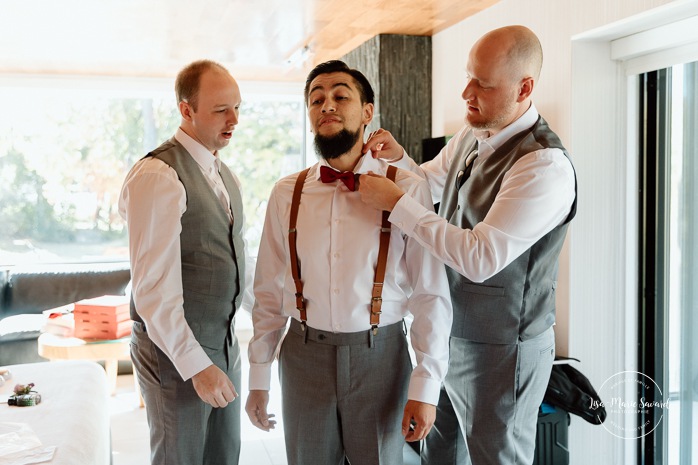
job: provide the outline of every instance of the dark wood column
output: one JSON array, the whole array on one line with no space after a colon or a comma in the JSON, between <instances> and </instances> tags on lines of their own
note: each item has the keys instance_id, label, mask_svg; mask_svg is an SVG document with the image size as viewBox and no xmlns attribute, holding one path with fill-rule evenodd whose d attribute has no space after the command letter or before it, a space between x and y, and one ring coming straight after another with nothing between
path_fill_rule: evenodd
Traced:
<instances>
[{"instance_id":1,"label":"dark wood column","mask_svg":"<svg viewBox=\"0 0 698 465\"><path fill-rule=\"evenodd\" d=\"M431 86L432 60L431 37L387 34L381 34L371 39L341 58L351 67L359 70L365 74L375 91L376 99L374 120L368 128L369 132L380 127L390 131L415 161L422 162L422 139L431 138Z\"/></svg>"}]
</instances>

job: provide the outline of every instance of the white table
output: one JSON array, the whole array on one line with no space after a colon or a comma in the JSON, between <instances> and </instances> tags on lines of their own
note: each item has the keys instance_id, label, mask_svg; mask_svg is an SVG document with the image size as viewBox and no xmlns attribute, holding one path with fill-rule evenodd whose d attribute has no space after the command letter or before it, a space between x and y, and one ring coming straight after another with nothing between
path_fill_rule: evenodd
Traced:
<instances>
[{"instance_id":1,"label":"white table","mask_svg":"<svg viewBox=\"0 0 698 465\"><path fill-rule=\"evenodd\" d=\"M12 378L0 387L0 395L5 396L11 394L15 385L35 383L34 389L42 395L41 403L32 407L20 407L10 406L5 403L0 404L0 422L26 423L31 427L44 446L57 446L51 465L109 465L111 460L110 429L107 389L107 381L104 370L97 363L88 361L58 361L6 366L12 373Z\"/></svg>"}]
</instances>

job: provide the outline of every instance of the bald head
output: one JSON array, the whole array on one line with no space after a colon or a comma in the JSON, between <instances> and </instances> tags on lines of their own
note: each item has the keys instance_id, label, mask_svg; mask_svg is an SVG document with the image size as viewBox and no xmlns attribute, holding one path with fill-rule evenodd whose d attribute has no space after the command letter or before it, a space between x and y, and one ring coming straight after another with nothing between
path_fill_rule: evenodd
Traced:
<instances>
[{"instance_id":1,"label":"bald head","mask_svg":"<svg viewBox=\"0 0 698 465\"><path fill-rule=\"evenodd\" d=\"M513 80L518 81L524 78L531 77L537 82L539 77L543 58L541 45L536 35L528 28L518 25L499 28L489 32L480 38L473 47L473 52L486 54L497 57L497 59Z\"/></svg>"},{"instance_id":2,"label":"bald head","mask_svg":"<svg viewBox=\"0 0 698 465\"><path fill-rule=\"evenodd\" d=\"M188 102L196 112L198 108L199 93L202 76L209 71L217 75L227 77L233 79L229 72L225 67L218 63L210 60L199 60L189 64L178 73L175 84L175 92L178 104L181 102Z\"/></svg>"},{"instance_id":3,"label":"bald head","mask_svg":"<svg viewBox=\"0 0 698 465\"><path fill-rule=\"evenodd\" d=\"M466 120L473 128L486 129L493 135L523 115L531 107L531 96L540 72L542 61L542 53L540 43L533 32L522 26L509 26L493 30L486 34L475 43L470 52L467 65L468 82L461 96L467 103Z\"/></svg>"}]
</instances>

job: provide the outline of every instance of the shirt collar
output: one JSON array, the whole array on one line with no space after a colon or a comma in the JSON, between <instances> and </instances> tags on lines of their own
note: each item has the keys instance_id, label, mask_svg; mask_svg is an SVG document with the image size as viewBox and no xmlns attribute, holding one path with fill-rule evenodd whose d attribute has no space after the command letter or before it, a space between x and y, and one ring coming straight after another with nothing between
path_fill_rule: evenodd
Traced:
<instances>
[{"instance_id":1,"label":"shirt collar","mask_svg":"<svg viewBox=\"0 0 698 465\"><path fill-rule=\"evenodd\" d=\"M538 119L539 115L533 103L531 103L530 107L523 115L493 136L489 137L489 131L483 130L473 129L473 134L478 142L478 158L487 157L500 147L514 135L531 128L535 124Z\"/></svg>"},{"instance_id":2,"label":"shirt collar","mask_svg":"<svg viewBox=\"0 0 698 465\"><path fill-rule=\"evenodd\" d=\"M178 128L175 134L175 138L187 151L201 168L207 173L213 170L218 171L220 161L217 155L213 155L208 149L188 135L180 128Z\"/></svg>"},{"instance_id":3,"label":"shirt collar","mask_svg":"<svg viewBox=\"0 0 698 465\"><path fill-rule=\"evenodd\" d=\"M373 158L370 151L369 151L359 159L353 172L356 174L365 174L371 171L377 174L382 174L385 169L381 161ZM318 163L315 175L316 180L320 180L320 166L326 166L332 169L335 169L330 166L324 158L320 158Z\"/></svg>"}]
</instances>

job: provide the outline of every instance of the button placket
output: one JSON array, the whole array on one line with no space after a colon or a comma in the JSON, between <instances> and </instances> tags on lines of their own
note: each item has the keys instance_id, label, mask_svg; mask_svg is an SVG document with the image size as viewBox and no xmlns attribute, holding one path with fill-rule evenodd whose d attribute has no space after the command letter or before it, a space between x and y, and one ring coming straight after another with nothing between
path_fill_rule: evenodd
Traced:
<instances>
[{"instance_id":1,"label":"button placket","mask_svg":"<svg viewBox=\"0 0 698 465\"><path fill-rule=\"evenodd\" d=\"M329 263L329 267L330 277L329 275L330 293L329 297L330 305L329 314L331 327L336 325L334 316L336 309L338 309L341 302L340 296L339 281L341 274L339 271L340 267L339 264L340 254L338 250L341 224L340 213L341 195L346 193L341 190L340 186L345 186L340 181L335 185L332 200L330 229L330 257L332 258Z\"/></svg>"}]
</instances>

